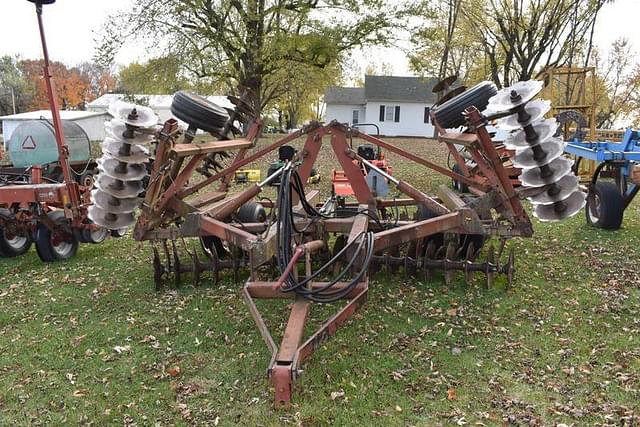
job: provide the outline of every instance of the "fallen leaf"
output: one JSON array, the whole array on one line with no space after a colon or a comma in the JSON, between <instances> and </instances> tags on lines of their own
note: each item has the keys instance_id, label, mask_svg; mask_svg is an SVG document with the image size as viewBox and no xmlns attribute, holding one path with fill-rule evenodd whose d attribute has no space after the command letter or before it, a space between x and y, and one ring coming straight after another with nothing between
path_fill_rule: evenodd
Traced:
<instances>
[{"instance_id":1,"label":"fallen leaf","mask_svg":"<svg viewBox=\"0 0 640 427\"><path fill-rule=\"evenodd\" d=\"M457 389L451 388L447 390L447 399L451 401L455 400L457 399L457 395L456 390Z\"/></svg>"},{"instance_id":2,"label":"fallen leaf","mask_svg":"<svg viewBox=\"0 0 640 427\"><path fill-rule=\"evenodd\" d=\"M88 394L88 390L84 389L78 389L73 392L73 396L77 398L83 397L87 395Z\"/></svg>"},{"instance_id":3,"label":"fallen leaf","mask_svg":"<svg viewBox=\"0 0 640 427\"><path fill-rule=\"evenodd\" d=\"M343 390L338 391L332 392L331 393L330 398L332 399L330 400L335 400L340 397L344 397L345 393Z\"/></svg>"},{"instance_id":4,"label":"fallen leaf","mask_svg":"<svg viewBox=\"0 0 640 427\"><path fill-rule=\"evenodd\" d=\"M167 372L170 376L175 377L179 376L181 372L181 370L179 366L175 366L175 367L167 369Z\"/></svg>"}]
</instances>

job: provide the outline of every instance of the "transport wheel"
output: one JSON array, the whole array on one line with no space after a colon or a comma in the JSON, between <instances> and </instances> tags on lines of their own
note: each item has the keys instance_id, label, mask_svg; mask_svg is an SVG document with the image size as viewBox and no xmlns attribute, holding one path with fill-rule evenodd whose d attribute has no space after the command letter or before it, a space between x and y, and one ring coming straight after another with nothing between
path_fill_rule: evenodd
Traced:
<instances>
[{"instance_id":1,"label":"transport wheel","mask_svg":"<svg viewBox=\"0 0 640 427\"><path fill-rule=\"evenodd\" d=\"M94 230L87 229L83 229L81 232L84 241L88 243L97 244L102 243L107 237L111 233L108 229L101 227Z\"/></svg>"},{"instance_id":2,"label":"transport wheel","mask_svg":"<svg viewBox=\"0 0 640 427\"><path fill-rule=\"evenodd\" d=\"M39 224L36 231L36 250L41 260L45 262L51 262L69 259L75 255L79 246L79 242L73 234L65 232L61 226L66 220L62 211L53 211L48 214L49 218L57 225L56 229L52 231L43 224Z\"/></svg>"},{"instance_id":3,"label":"transport wheel","mask_svg":"<svg viewBox=\"0 0 640 427\"><path fill-rule=\"evenodd\" d=\"M612 230L616 230L620 228L622 222L624 210L624 203L623 198L617 185L610 182L597 182L590 187L587 195L585 212L587 223L593 226L604 229Z\"/></svg>"},{"instance_id":4,"label":"transport wheel","mask_svg":"<svg viewBox=\"0 0 640 427\"><path fill-rule=\"evenodd\" d=\"M225 124L229 117L224 109L202 97L194 94L182 91L178 91L174 96L171 106L171 112L177 117L190 125L207 132L218 132Z\"/></svg>"},{"instance_id":5,"label":"transport wheel","mask_svg":"<svg viewBox=\"0 0 640 427\"><path fill-rule=\"evenodd\" d=\"M14 257L19 256L27 252L31 246L32 240L29 234L25 235L13 235L10 238L4 230L0 228L0 257Z\"/></svg>"},{"instance_id":6,"label":"transport wheel","mask_svg":"<svg viewBox=\"0 0 640 427\"><path fill-rule=\"evenodd\" d=\"M497 88L492 82L484 81L474 86L466 91L442 104L435 108L434 115L437 122L442 128L455 128L465 125L465 120L463 113L467 107L474 106L480 111L484 110L488 104L490 98L497 94Z\"/></svg>"},{"instance_id":7,"label":"transport wheel","mask_svg":"<svg viewBox=\"0 0 640 427\"><path fill-rule=\"evenodd\" d=\"M236 215L238 220L243 223L262 223L266 221L266 212L263 206L256 202L251 201L241 206Z\"/></svg>"},{"instance_id":8,"label":"transport wheel","mask_svg":"<svg viewBox=\"0 0 640 427\"><path fill-rule=\"evenodd\" d=\"M468 186L464 183L453 178L452 179L452 188L457 191L461 193L467 193L469 190ZM452 166L452 171L460 175L462 175L463 174L461 169L459 165L457 163Z\"/></svg>"}]
</instances>

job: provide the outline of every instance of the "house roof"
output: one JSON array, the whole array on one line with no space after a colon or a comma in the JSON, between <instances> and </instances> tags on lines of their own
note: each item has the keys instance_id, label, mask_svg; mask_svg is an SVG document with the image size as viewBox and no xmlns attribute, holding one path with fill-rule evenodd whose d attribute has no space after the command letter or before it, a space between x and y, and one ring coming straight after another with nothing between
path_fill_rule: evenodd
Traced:
<instances>
[{"instance_id":1,"label":"house roof","mask_svg":"<svg viewBox=\"0 0 640 427\"><path fill-rule=\"evenodd\" d=\"M354 104L363 105L366 103L365 94L365 88L349 87L339 87L331 86L325 91L324 100L326 104L348 104L352 105Z\"/></svg>"},{"instance_id":2,"label":"house roof","mask_svg":"<svg viewBox=\"0 0 640 427\"><path fill-rule=\"evenodd\" d=\"M49 120L53 118L50 110L38 110L36 111L28 112L10 115L2 116L1 115L0 120L37 120L43 118ZM88 111L76 111L60 110L60 116L62 120L76 120L89 117L98 116L105 114L104 112Z\"/></svg>"},{"instance_id":3,"label":"house roof","mask_svg":"<svg viewBox=\"0 0 640 427\"><path fill-rule=\"evenodd\" d=\"M122 100L130 100L133 102L146 103L150 108L155 109L162 108L169 109L173 99L173 95L157 95L139 94L129 95L118 93L111 93L109 94L105 94L93 101L87 104L87 107L92 110L107 109L109 105L115 101ZM234 108L234 105L230 102L226 96L205 96L206 99L222 107Z\"/></svg>"},{"instance_id":4,"label":"house roof","mask_svg":"<svg viewBox=\"0 0 640 427\"><path fill-rule=\"evenodd\" d=\"M414 102L432 104L437 101L437 95L431 91L438 80L433 78L388 76L381 76L365 75L364 88L344 87L330 87L326 89L324 101L328 104L340 104L363 105L370 101Z\"/></svg>"},{"instance_id":5,"label":"house roof","mask_svg":"<svg viewBox=\"0 0 640 427\"><path fill-rule=\"evenodd\" d=\"M391 101L406 102L435 103L437 100L437 95L431 91L438 79L415 77L381 76L366 75L365 78L365 99L368 101Z\"/></svg>"}]
</instances>

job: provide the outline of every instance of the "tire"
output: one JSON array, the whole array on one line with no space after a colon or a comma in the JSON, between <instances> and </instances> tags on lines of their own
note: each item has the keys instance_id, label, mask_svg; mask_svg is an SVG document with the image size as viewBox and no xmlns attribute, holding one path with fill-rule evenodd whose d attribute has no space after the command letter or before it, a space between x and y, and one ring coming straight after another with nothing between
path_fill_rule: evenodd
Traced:
<instances>
[{"instance_id":1,"label":"tire","mask_svg":"<svg viewBox=\"0 0 640 427\"><path fill-rule=\"evenodd\" d=\"M28 251L33 241L30 235L22 236L17 235L11 238L7 237L3 229L0 228L0 257L14 257L22 255Z\"/></svg>"},{"instance_id":2,"label":"tire","mask_svg":"<svg viewBox=\"0 0 640 427\"><path fill-rule=\"evenodd\" d=\"M124 237L126 235L127 229L128 228L123 228L121 229L109 230L109 235L110 233L111 237L118 238Z\"/></svg>"},{"instance_id":3,"label":"tire","mask_svg":"<svg viewBox=\"0 0 640 427\"><path fill-rule=\"evenodd\" d=\"M243 223L261 223L266 221L266 212L263 206L256 202L248 202L239 208L236 216L238 220Z\"/></svg>"},{"instance_id":4,"label":"tire","mask_svg":"<svg viewBox=\"0 0 640 427\"><path fill-rule=\"evenodd\" d=\"M43 224L39 224L36 231L36 250L41 260L45 262L53 262L72 258L76 254L79 244L79 242L73 234L64 233L64 240L60 241L60 236L48 228ZM64 213L60 211L55 211L48 214L49 218L56 224L61 224L65 222ZM58 240L58 244L54 243Z\"/></svg>"},{"instance_id":5,"label":"tire","mask_svg":"<svg viewBox=\"0 0 640 427\"><path fill-rule=\"evenodd\" d=\"M442 104L434 109L434 115L437 122L442 128L456 128L465 125L465 119L463 115L464 110L470 106L474 106L480 111L484 110L488 104L489 99L493 96L497 94L497 88L492 82L484 81L474 86L468 90Z\"/></svg>"},{"instance_id":6,"label":"tire","mask_svg":"<svg viewBox=\"0 0 640 427\"><path fill-rule=\"evenodd\" d=\"M219 132L225 124L229 117L224 109L202 97L194 94L178 90L175 94L170 108L173 115L182 120L190 125L207 132Z\"/></svg>"},{"instance_id":7,"label":"tire","mask_svg":"<svg viewBox=\"0 0 640 427\"><path fill-rule=\"evenodd\" d=\"M452 178L452 188L457 191L461 193L467 193L470 191L469 190L468 186L464 183ZM452 166L452 171L460 175L463 175L462 171L459 165L457 163Z\"/></svg>"},{"instance_id":8,"label":"tire","mask_svg":"<svg viewBox=\"0 0 640 427\"><path fill-rule=\"evenodd\" d=\"M616 184L609 182L596 182L596 184L589 189L585 211L587 223L595 227L610 230L616 230L620 228L622 222L624 210L624 201L621 193Z\"/></svg>"},{"instance_id":9,"label":"tire","mask_svg":"<svg viewBox=\"0 0 640 427\"><path fill-rule=\"evenodd\" d=\"M88 243L94 244L98 244L103 242L107 237L111 231L105 228L101 227L95 230L85 229L84 228L81 232L84 241Z\"/></svg>"},{"instance_id":10,"label":"tire","mask_svg":"<svg viewBox=\"0 0 640 427\"><path fill-rule=\"evenodd\" d=\"M426 207L420 204L416 213L414 217L415 220L422 220L434 218L439 215ZM438 233L428 236L423 239L424 247L432 240L437 248L438 248L444 245L444 233Z\"/></svg>"}]
</instances>

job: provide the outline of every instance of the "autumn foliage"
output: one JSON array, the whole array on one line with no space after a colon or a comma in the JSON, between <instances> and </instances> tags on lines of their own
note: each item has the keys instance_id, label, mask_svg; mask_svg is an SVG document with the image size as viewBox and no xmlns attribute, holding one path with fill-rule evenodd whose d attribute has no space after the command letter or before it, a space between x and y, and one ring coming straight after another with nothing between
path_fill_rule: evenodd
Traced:
<instances>
[{"instance_id":1,"label":"autumn foliage","mask_svg":"<svg viewBox=\"0 0 640 427\"><path fill-rule=\"evenodd\" d=\"M108 71L98 70L89 64L69 68L62 63L54 61L50 63L52 75L56 89L60 108L68 110L83 110L85 105L103 94L113 90L116 85L116 80ZM49 109L46 86L43 77L43 60L28 60L19 61L18 66L29 85L32 94L28 108L32 110Z\"/></svg>"}]
</instances>

